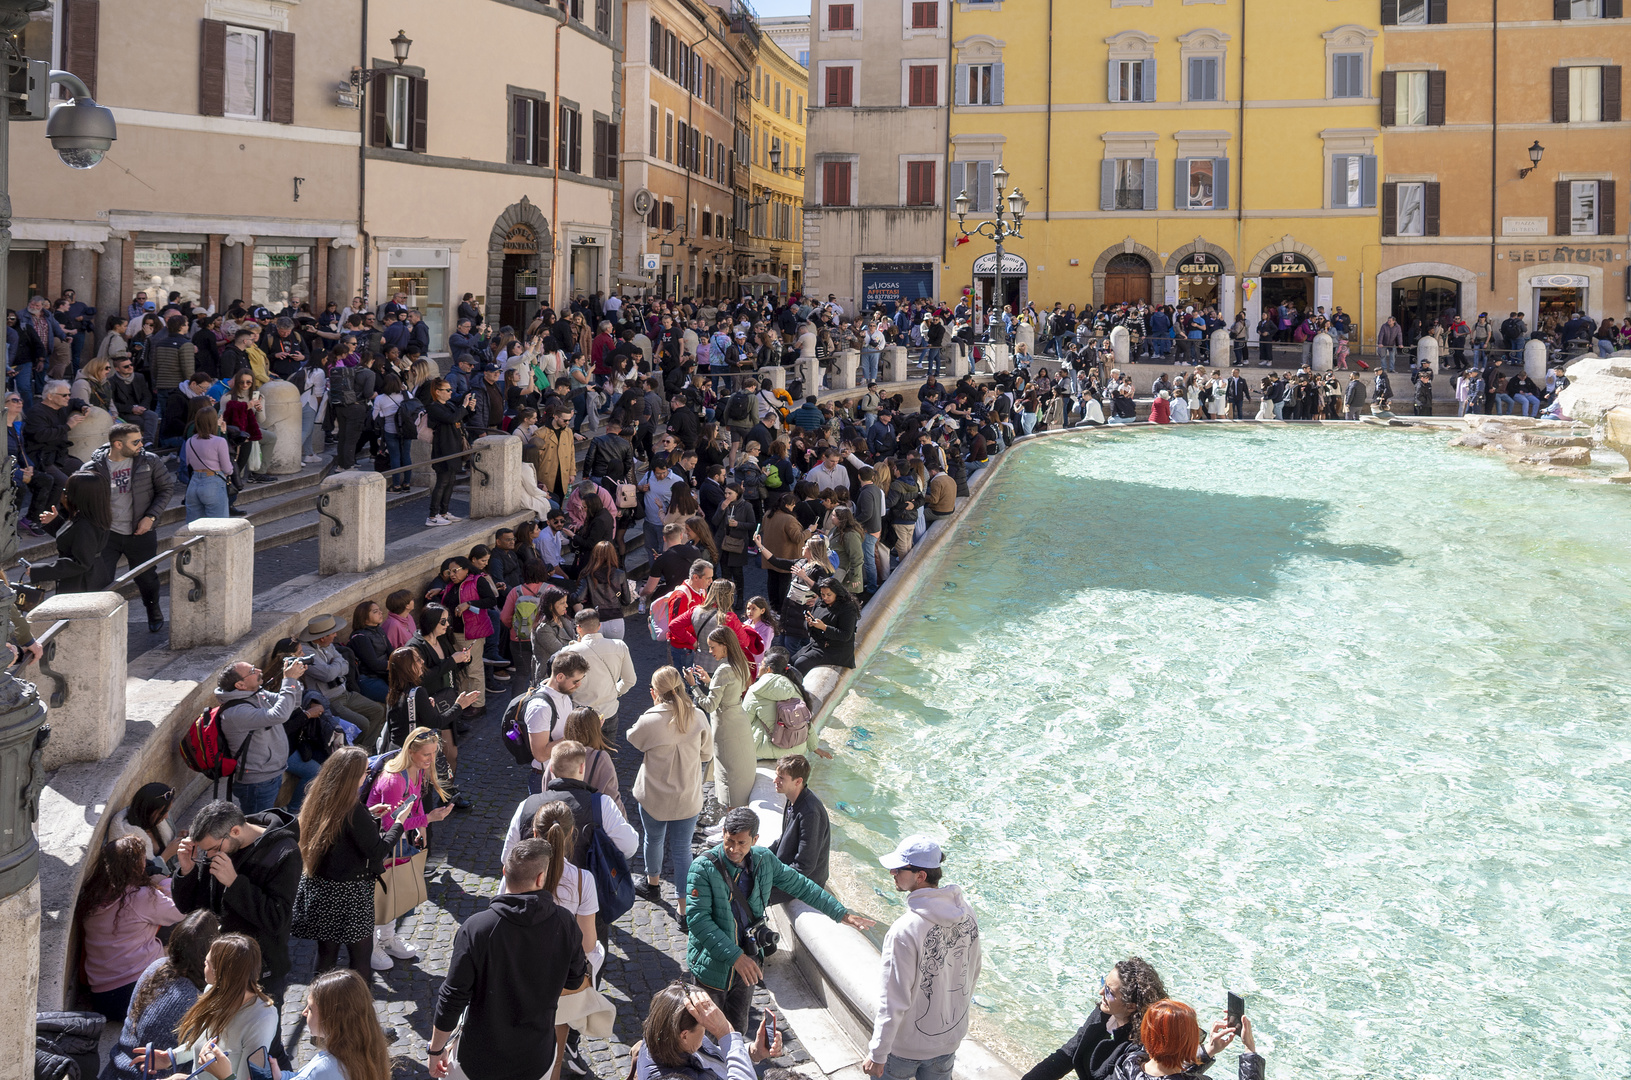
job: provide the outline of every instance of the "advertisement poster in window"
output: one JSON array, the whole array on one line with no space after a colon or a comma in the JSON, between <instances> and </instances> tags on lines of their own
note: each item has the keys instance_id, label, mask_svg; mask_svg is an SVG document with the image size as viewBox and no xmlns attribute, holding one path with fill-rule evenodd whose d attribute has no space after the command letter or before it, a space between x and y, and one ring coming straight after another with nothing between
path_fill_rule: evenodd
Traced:
<instances>
[{"instance_id":1,"label":"advertisement poster in window","mask_svg":"<svg viewBox=\"0 0 1631 1080\"><path fill-rule=\"evenodd\" d=\"M1209 210L1214 208L1214 163L1211 158L1189 160L1188 195L1188 208L1192 210Z\"/></svg>"}]
</instances>

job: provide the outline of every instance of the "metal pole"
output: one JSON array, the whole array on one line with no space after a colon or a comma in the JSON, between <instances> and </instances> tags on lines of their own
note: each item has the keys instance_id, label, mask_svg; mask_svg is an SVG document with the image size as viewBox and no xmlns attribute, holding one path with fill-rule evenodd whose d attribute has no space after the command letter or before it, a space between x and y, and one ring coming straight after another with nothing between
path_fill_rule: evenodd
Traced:
<instances>
[{"instance_id":1,"label":"metal pole","mask_svg":"<svg viewBox=\"0 0 1631 1080\"><path fill-rule=\"evenodd\" d=\"M994 288L995 292L994 299L998 309L998 316L997 327L1002 327L1002 316L1005 311L1005 295L1003 291L1003 259L1004 255L1002 225L999 208L999 215L994 232L996 248L996 262ZM1004 332L1002 344L1007 345L1006 336Z\"/></svg>"}]
</instances>

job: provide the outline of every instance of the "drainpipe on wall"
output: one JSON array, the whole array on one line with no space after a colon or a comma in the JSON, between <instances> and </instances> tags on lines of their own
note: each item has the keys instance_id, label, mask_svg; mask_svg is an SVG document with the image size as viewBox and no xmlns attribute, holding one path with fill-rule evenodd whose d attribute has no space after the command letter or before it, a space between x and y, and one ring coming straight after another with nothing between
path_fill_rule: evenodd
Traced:
<instances>
[{"instance_id":1,"label":"drainpipe on wall","mask_svg":"<svg viewBox=\"0 0 1631 1080\"><path fill-rule=\"evenodd\" d=\"M1242 251L1244 200L1246 185L1244 128L1246 88L1247 0L1241 0L1240 21L1240 86L1237 106L1238 178L1239 196L1236 200L1236 238L1234 256L1237 287L1236 301L1238 310L1245 311L1247 299L1244 294L1245 276ZM1247 332L1248 343L1256 332L1255 325L1249 325ZM1232 321L1233 314L1225 313Z\"/></svg>"},{"instance_id":2,"label":"drainpipe on wall","mask_svg":"<svg viewBox=\"0 0 1631 1080\"><path fill-rule=\"evenodd\" d=\"M949 184L949 170L951 155L950 117L955 105L956 90L955 86L956 70L954 52L954 25L956 3L947 2L947 40L948 102L945 111L945 133L943 145L943 162L948 167L943 179ZM942 266L946 265L948 256L947 239L951 209L951 200L948 196L943 205L943 219L941 231L942 251L940 259ZM859 309L860 300L856 302Z\"/></svg>"},{"instance_id":3,"label":"drainpipe on wall","mask_svg":"<svg viewBox=\"0 0 1631 1080\"><path fill-rule=\"evenodd\" d=\"M359 96L362 102L359 106L359 164L357 218L360 257L359 278L355 295L362 297L365 311L369 305L368 274L370 245L365 216L366 196L366 153L370 142L368 128L371 110L366 96L373 91L369 78L364 74ZM361 0L361 43L359 61L359 69L366 73L369 67L368 29L369 23L369 0Z\"/></svg>"},{"instance_id":4,"label":"drainpipe on wall","mask_svg":"<svg viewBox=\"0 0 1631 1080\"><path fill-rule=\"evenodd\" d=\"M1499 69L1498 31L1499 23L1499 0L1491 0L1491 156L1490 179L1490 211L1491 233L1489 265L1489 289L1492 296L1496 288L1496 259L1499 230L1497 198L1498 188L1498 103ZM1493 307L1487 301L1485 307ZM1461 314L1465 315L1464 305Z\"/></svg>"},{"instance_id":5,"label":"drainpipe on wall","mask_svg":"<svg viewBox=\"0 0 1631 1080\"><path fill-rule=\"evenodd\" d=\"M1053 82L1053 38L1054 5L1053 0L1048 0L1047 17L1047 106L1045 121L1044 222L1051 222L1051 141Z\"/></svg>"}]
</instances>

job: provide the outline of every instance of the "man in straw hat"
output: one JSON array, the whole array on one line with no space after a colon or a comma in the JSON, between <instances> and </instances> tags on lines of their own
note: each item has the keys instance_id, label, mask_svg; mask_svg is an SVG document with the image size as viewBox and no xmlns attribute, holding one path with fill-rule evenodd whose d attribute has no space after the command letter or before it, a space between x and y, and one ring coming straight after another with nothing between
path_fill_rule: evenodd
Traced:
<instances>
[{"instance_id":1,"label":"man in straw hat","mask_svg":"<svg viewBox=\"0 0 1631 1080\"><path fill-rule=\"evenodd\" d=\"M386 711L383 705L348 687L355 684L355 657L347 650L335 645L336 637L347 627L346 619L326 614L312 619L297 639L307 647L311 660L303 677L307 688L321 693L326 697L334 713L363 730L356 743L372 752L386 719Z\"/></svg>"}]
</instances>

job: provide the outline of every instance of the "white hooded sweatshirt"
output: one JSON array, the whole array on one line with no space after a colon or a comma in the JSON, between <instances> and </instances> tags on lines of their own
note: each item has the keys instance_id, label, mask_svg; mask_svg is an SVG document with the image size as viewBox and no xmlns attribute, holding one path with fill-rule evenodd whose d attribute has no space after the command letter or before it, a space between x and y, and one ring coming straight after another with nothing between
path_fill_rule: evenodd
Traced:
<instances>
[{"instance_id":1,"label":"white hooded sweatshirt","mask_svg":"<svg viewBox=\"0 0 1631 1080\"><path fill-rule=\"evenodd\" d=\"M884 940L882 964L882 990L869 1053L871 1061L883 1063L891 1053L910 1060L926 1060L954 1053L967 1033L970 1004L982 962L977 920L957 885L915 890L907 896L908 912L895 921Z\"/></svg>"}]
</instances>

